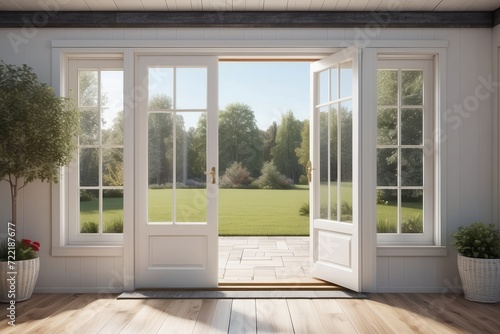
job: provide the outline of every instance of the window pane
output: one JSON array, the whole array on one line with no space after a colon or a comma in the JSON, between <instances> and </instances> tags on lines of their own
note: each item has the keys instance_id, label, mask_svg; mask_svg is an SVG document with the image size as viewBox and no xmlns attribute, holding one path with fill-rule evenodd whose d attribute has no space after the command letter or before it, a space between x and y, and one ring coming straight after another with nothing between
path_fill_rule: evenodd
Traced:
<instances>
[{"instance_id":1,"label":"window pane","mask_svg":"<svg viewBox=\"0 0 500 334\"><path fill-rule=\"evenodd\" d=\"M423 141L423 108L416 108L414 109L401 109L401 145L421 145Z\"/></svg>"},{"instance_id":2,"label":"window pane","mask_svg":"<svg viewBox=\"0 0 500 334\"><path fill-rule=\"evenodd\" d=\"M95 189L81 189L80 192L80 233L99 233L99 190Z\"/></svg>"},{"instance_id":3,"label":"window pane","mask_svg":"<svg viewBox=\"0 0 500 334\"><path fill-rule=\"evenodd\" d=\"M172 197L173 175L173 118L172 113L150 113L148 117L148 183L149 187L148 208L148 218L150 222L172 222Z\"/></svg>"},{"instance_id":4,"label":"window pane","mask_svg":"<svg viewBox=\"0 0 500 334\"><path fill-rule=\"evenodd\" d=\"M402 71L402 105L423 105L423 71L418 70L416 71Z\"/></svg>"},{"instance_id":5,"label":"window pane","mask_svg":"<svg viewBox=\"0 0 500 334\"><path fill-rule=\"evenodd\" d=\"M80 122L81 132L79 136L79 145L99 145L99 113L97 109L92 109L88 110L81 110L80 117Z\"/></svg>"},{"instance_id":6,"label":"window pane","mask_svg":"<svg viewBox=\"0 0 500 334\"><path fill-rule=\"evenodd\" d=\"M343 63L340 66L340 98L344 98L347 97L352 96L352 82L353 78L352 63L350 60L349 62Z\"/></svg>"},{"instance_id":7,"label":"window pane","mask_svg":"<svg viewBox=\"0 0 500 334\"><path fill-rule=\"evenodd\" d=\"M80 182L80 186L99 186L99 148L80 148L79 157Z\"/></svg>"},{"instance_id":8,"label":"window pane","mask_svg":"<svg viewBox=\"0 0 500 334\"><path fill-rule=\"evenodd\" d=\"M123 143L123 71L101 71L101 86L102 126L102 140L103 144L122 145Z\"/></svg>"},{"instance_id":9,"label":"window pane","mask_svg":"<svg viewBox=\"0 0 500 334\"><path fill-rule=\"evenodd\" d=\"M402 186L423 186L423 150L419 148L402 148L401 151L401 180Z\"/></svg>"},{"instance_id":10,"label":"window pane","mask_svg":"<svg viewBox=\"0 0 500 334\"><path fill-rule=\"evenodd\" d=\"M348 222L352 221L352 142L352 103L350 100L341 103L340 107L341 113L341 184L341 203L341 221Z\"/></svg>"},{"instance_id":11,"label":"window pane","mask_svg":"<svg viewBox=\"0 0 500 334\"><path fill-rule=\"evenodd\" d=\"M173 68L148 68L148 86L149 90L148 101L148 106L149 110L171 110L173 107L173 92L174 72Z\"/></svg>"},{"instance_id":12,"label":"window pane","mask_svg":"<svg viewBox=\"0 0 500 334\"><path fill-rule=\"evenodd\" d=\"M98 107L98 71L92 70L80 70L78 73L78 107Z\"/></svg>"},{"instance_id":13,"label":"window pane","mask_svg":"<svg viewBox=\"0 0 500 334\"><path fill-rule=\"evenodd\" d=\"M377 127L377 145L397 145L397 136L398 132L397 123L398 122L397 109L395 108L378 108Z\"/></svg>"},{"instance_id":14,"label":"window pane","mask_svg":"<svg viewBox=\"0 0 500 334\"><path fill-rule=\"evenodd\" d=\"M206 136L200 133L196 134L194 130L200 119L206 120L205 113L184 112L177 116L176 178L177 180L175 222L206 222L206 209L207 205L206 182L211 182L211 177L204 174L206 157Z\"/></svg>"},{"instance_id":15,"label":"window pane","mask_svg":"<svg viewBox=\"0 0 500 334\"><path fill-rule=\"evenodd\" d=\"M331 162L330 160L331 156L329 151L330 147L329 128L330 122L330 112L328 107L323 107L319 109L320 117L320 145L319 160L320 164L319 168L320 184L321 184L320 191L320 219L328 219L329 215L329 210L328 208L329 204L328 200L330 175L329 174L329 165Z\"/></svg>"},{"instance_id":16,"label":"window pane","mask_svg":"<svg viewBox=\"0 0 500 334\"><path fill-rule=\"evenodd\" d=\"M207 109L207 68L176 68L176 101L175 105L176 109Z\"/></svg>"},{"instance_id":17,"label":"window pane","mask_svg":"<svg viewBox=\"0 0 500 334\"><path fill-rule=\"evenodd\" d=\"M398 105L398 71L392 70L378 70L377 87L377 102L379 106L386 105L390 105L394 106Z\"/></svg>"},{"instance_id":18,"label":"window pane","mask_svg":"<svg viewBox=\"0 0 500 334\"><path fill-rule=\"evenodd\" d=\"M397 186L397 149L377 149L377 186Z\"/></svg>"},{"instance_id":19,"label":"window pane","mask_svg":"<svg viewBox=\"0 0 500 334\"><path fill-rule=\"evenodd\" d=\"M328 71L324 71L320 72L318 76L318 91L319 97L318 95L319 104L323 104L328 102L329 101L328 92Z\"/></svg>"},{"instance_id":20,"label":"window pane","mask_svg":"<svg viewBox=\"0 0 500 334\"><path fill-rule=\"evenodd\" d=\"M107 189L103 191L103 233L123 233L123 190L119 189Z\"/></svg>"},{"instance_id":21,"label":"window pane","mask_svg":"<svg viewBox=\"0 0 500 334\"><path fill-rule=\"evenodd\" d=\"M339 94L338 89L338 69L336 65L335 67L331 68L330 71L330 101L338 99Z\"/></svg>"},{"instance_id":22,"label":"window pane","mask_svg":"<svg viewBox=\"0 0 500 334\"><path fill-rule=\"evenodd\" d=\"M423 190L416 190L402 189L401 192L402 199L401 202L402 206L401 211L401 233L423 233Z\"/></svg>"},{"instance_id":23,"label":"window pane","mask_svg":"<svg viewBox=\"0 0 500 334\"><path fill-rule=\"evenodd\" d=\"M108 149L104 148L102 152L103 152L103 162L102 171L103 177L102 184L105 186L123 186L123 174L124 170L123 165L123 148L114 148Z\"/></svg>"},{"instance_id":24,"label":"window pane","mask_svg":"<svg viewBox=\"0 0 500 334\"><path fill-rule=\"evenodd\" d=\"M377 192L377 233L397 233L398 217L398 199L397 190L385 189L378 189Z\"/></svg>"}]
</instances>

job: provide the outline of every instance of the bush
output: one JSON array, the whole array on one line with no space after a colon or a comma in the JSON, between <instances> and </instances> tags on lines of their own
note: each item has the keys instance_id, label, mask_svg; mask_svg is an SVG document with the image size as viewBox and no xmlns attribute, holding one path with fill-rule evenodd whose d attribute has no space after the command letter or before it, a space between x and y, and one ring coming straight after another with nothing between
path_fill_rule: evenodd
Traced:
<instances>
[{"instance_id":1,"label":"bush","mask_svg":"<svg viewBox=\"0 0 500 334\"><path fill-rule=\"evenodd\" d=\"M495 226L493 224L487 225L483 223L476 222L466 227L460 226L457 232L451 235L456 239L450 244L455 247L461 255L466 257L490 259L500 258L500 235L498 230L495 230Z\"/></svg>"},{"instance_id":2,"label":"bush","mask_svg":"<svg viewBox=\"0 0 500 334\"><path fill-rule=\"evenodd\" d=\"M303 203L301 207L299 209L299 215L304 216L309 216L310 208L309 203Z\"/></svg>"},{"instance_id":3,"label":"bush","mask_svg":"<svg viewBox=\"0 0 500 334\"><path fill-rule=\"evenodd\" d=\"M309 182L308 181L307 177L304 175L300 175L299 180L299 184L302 185L308 185Z\"/></svg>"},{"instance_id":4,"label":"bush","mask_svg":"<svg viewBox=\"0 0 500 334\"><path fill-rule=\"evenodd\" d=\"M110 222L105 224L104 229L104 233L123 233L123 217L119 216L115 216Z\"/></svg>"},{"instance_id":5,"label":"bush","mask_svg":"<svg viewBox=\"0 0 500 334\"><path fill-rule=\"evenodd\" d=\"M96 222L86 221L81 223L80 232L81 233L98 233L98 225Z\"/></svg>"},{"instance_id":6,"label":"bush","mask_svg":"<svg viewBox=\"0 0 500 334\"><path fill-rule=\"evenodd\" d=\"M95 195L91 192L86 190L80 190L80 201L85 201L83 202L89 201L96 200L96 199Z\"/></svg>"},{"instance_id":7,"label":"bush","mask_svg":"<svg viewBox=\"0 0 500 334\"><path fill-rule=\"evenodd\" d=\"M377 233L397 233L397 226L395 222L389 222L388 218L384 220L378 220L377 223Z\"/></svg>"},{"instance_id":8,"label":"bush","mask_svg":"<svg viewBox=\"0 0 500 334\"><path fill-rule=\"evenodd\" d=\"M265 162L261 170L261 176L257 179L257 183L260 188L267 189L286 189L293 188L293 181L287 178L278 171L272 162Z\"/></svg>"},{"instance_id":9,"label":"bush","mask_svg":"<svg viewBox=\"0 0 500 334\"><path fill-rule=\"evenodd\" d=\"M242 162L234 162L231 166L227 168L219 184L221 188L245 188L249 186L253 182L253 178L250 175L250 173L247 168L243 166Z\"/></svg>"},{"instance_id":10,"label":"bush","mask_svg":"<svg viewBox=\"0 0 500 334\"><path fill-rule=\"evenodd\" d=\"M402 233L423 233L423 222L422 218L420 214L417 214L419 215L408 217L404 217L401 225L401 229Z\"/></svg>"}]
</instances>

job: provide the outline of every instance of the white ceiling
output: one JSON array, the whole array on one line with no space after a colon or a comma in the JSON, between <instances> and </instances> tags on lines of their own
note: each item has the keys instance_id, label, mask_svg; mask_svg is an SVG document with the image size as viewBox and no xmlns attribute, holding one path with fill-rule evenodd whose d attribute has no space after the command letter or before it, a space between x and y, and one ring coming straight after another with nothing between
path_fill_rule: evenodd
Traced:
<instances>
[{"instance_id":1,"label":"white ceiling","mask_svg":"<svg viewBox=\"0 0 500 334\"><path fill-rule=\"evenodd\" d=\"M238 11L375 11L493 11L500 7L500 0L38 0L0 0L0 11L100 11Z\"/></svg>"}]
</instances>

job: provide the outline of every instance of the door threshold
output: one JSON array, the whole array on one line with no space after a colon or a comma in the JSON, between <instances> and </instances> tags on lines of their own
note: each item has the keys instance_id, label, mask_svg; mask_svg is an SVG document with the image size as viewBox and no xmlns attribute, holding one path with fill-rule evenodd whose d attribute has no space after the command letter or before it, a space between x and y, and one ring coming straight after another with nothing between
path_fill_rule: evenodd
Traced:
<instances>
[{"instance_id":1,"label":"door threshold","mask_svg":"<svg viewBox=\"0 0 500 334\"><path fill-rule=\"evenodd\" d=\"M231 282L229 281L219 282L218 287L219 290L343 290L344 288L333 284L329 282L316 279L312 279L307 281L293 281L289 280L275 281L235 281Z\"/></svg>"}]
</instances>

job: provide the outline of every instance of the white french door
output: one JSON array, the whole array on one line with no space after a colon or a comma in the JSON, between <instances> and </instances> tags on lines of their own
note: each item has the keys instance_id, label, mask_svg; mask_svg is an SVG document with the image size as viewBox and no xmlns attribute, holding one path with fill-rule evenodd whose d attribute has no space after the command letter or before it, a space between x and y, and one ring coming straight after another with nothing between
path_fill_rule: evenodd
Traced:
<instances>
[{"instance_id":1,"label":"white french door","mask_svg":"<svg viewBox=\"0 0 500 334\"><path fill-rule=\"evenodd\" d=\"M217 58L212 56L161 56L146 55L137 57L135 78L136 122L136 172L135 288L192 287L216 287L218 282L218 240L217 217L218 173L218 138L217 122L218 104L217 100L218 92Z\"/></svg>"},{"instance_id":2,"label":"white french door","mask_svg":"<svg viewBox=\"0 0 500 334\"><path fill-rule=\"evenodd\" d=\"M360 175L359 90L359 78L360 50L353 46L333 55L311 64L311 102L310 143L311 163L308 169L310 180L311 272L312 276L358 291L361 289L360 256L360 202L359 197Z\"/></svg>"}]
</instances>

